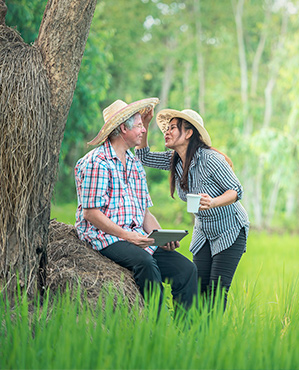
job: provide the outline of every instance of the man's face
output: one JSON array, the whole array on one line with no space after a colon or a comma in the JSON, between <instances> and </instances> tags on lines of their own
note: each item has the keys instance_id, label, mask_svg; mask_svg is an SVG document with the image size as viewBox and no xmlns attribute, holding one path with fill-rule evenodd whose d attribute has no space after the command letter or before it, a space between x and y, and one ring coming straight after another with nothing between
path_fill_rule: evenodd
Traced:
<instances>
[{"instance_id":1,"label":"man's face","mask_svg":"<svg viewBox=\"0 0 299 370\"><path fill-rule=\"evenodd\" d=\"M138 113L136 113L134 117L135 118L134 122L133 127L132 129L127 131L126 135L126 139L132 148L133 147L134 147L141 144L143 134L146 132L145 126L144 128L141 117L142 116Z\"/></svg>"}]
</instances>

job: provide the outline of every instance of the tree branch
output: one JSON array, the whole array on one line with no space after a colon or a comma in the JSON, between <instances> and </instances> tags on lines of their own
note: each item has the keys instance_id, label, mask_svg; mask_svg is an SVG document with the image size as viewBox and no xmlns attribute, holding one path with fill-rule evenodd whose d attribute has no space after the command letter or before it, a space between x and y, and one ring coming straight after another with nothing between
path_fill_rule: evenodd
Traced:
<instances>
[{"instance_id":1,"label":"tree branch","mask_svg":"<svg viewBox=\"0 0 299 370\"><path fill-rule=\"evenodd\" d=\"M5 19L7 11L7 7L4 0L0 0L0 25L5 26Z\"/></svg>"}]
</instances>

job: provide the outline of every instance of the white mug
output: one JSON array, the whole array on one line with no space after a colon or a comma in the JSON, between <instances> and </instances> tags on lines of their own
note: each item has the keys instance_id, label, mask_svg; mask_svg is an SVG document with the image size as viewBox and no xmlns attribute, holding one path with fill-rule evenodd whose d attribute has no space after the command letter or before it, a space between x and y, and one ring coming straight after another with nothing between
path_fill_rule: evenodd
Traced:
<instances>
[{"instance_id":1,"label":"white mug","mask_svg":"<svg viewBox=\"0 0 299 370\"><path fill-rule=\"evenodd\" d=\"M201 195L197 194L187 194L187 212L192 213L197 213L200 206Z\"/></svg>"}]
</instances>

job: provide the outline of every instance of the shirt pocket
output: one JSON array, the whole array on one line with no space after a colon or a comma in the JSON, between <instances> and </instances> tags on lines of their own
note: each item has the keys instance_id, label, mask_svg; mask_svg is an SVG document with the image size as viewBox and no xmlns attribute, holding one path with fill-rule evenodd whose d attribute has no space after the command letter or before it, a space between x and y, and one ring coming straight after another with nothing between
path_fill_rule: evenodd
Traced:
<instances>
[{"instance_id":1,"label":"shirt pocket","mask_svg":"<svg viewBox=\"0 0 299 370\"><path fill-rule=\"evenodd\" d=\"M109 202L106 209L105 215L109 218L111 218L115 223L115 219L117 222L118 220L124 212L123 213L124 208L126 192L124 188L120 187L121 188L115 189L109 194Z\"/></svg>"}]
</instances>

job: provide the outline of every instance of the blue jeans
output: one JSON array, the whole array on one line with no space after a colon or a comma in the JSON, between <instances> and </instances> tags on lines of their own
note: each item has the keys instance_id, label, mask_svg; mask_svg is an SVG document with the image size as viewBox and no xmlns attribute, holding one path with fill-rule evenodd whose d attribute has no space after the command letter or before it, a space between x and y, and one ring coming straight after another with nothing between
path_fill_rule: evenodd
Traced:
<instances>
[{"instance_id":1,"label":"blue jeans","mask_svg":"<svg viewBox=\"0 0 299 370\"><path fill-rule=\"evenodd\" d=\"M193 261L197 267L199 283L201 284L201 293L204 295L209 295L213 288L213 296L215 296L218 285L218 282L220 282L219 288L225 290L224 303L224 309L226 308L227 300L227 295L235 272L239 262L243 254L246 243L245 229L242 228L235 242L227 249L213 256L211 256L210 244L208 239L198 253L193 257Z\"/></svg>"},{"instance_id":2,"label":"blue jeans","mask_svg":"<svg viewBox=\"0 0 299 370\"><path fill-rule=\"evenodd\" d=\"M163 289L162 282L168 281L171 284L173 299L184 306L185 308L189 308L197 295L197 273L196 266L188 259L176 251L168 251L158 248L152 256L140 247L125 241L119 241L101 250L100 253L117 263L133 272L134 279L139 288L140 292L144 296L145 289L150 289L152 284L157 284L160 288L162 301Z\"/></svg>"}]
</instances>

